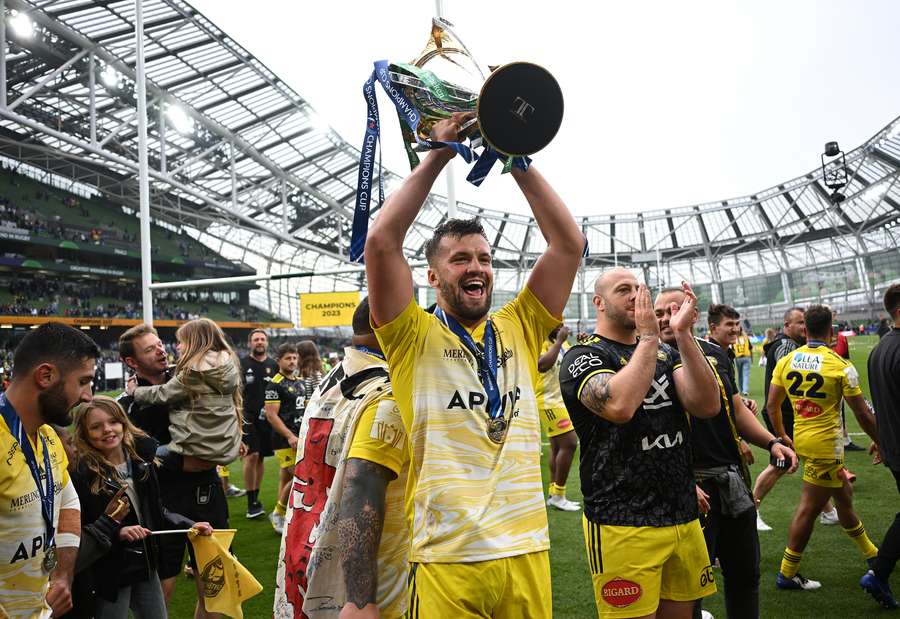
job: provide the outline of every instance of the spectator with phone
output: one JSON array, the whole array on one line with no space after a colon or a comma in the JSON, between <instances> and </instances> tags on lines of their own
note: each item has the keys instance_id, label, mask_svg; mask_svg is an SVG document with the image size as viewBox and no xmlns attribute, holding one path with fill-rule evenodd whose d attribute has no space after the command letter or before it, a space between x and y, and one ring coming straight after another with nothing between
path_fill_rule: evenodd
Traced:
<instances>
[{"instance_id":1,"label":"spectator with phone","mask_svg":"<svg viewBox=\"0 0 900 619\"><path fill-rule=\"evenodd\" d=\"M96 395L92 400L77 407L74 412L74 439L78 461L73 479L81 501L83 526L90 529L94 543L85 546L78 556L76 580L80 591L92 591L93 600L83 600L78 611L100 619L126 619L131 609L136 617L166 617L166 607L157 571L157 545L153 530L194 528L204 535L212 534L212 528L207 522L195 522L179 514L170 512L161 504L155 457L157 442L130 423L121 406L111 398Z\"/></svg>"}]
</instances>

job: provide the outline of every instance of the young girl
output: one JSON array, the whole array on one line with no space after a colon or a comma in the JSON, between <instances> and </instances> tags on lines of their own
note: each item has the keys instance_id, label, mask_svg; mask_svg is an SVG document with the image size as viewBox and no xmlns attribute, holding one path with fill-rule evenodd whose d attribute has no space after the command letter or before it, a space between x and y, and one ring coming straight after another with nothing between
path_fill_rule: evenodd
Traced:
<instances>
[{"instance_id":1,"label":"young girl","mask_svg":"<svg viewBox=\"0 0 900 619\"><path fill-rule=\"evenodd\" d=\"M323 376L323 364L318 347L312 340L302 340L297 343L298 357L298 373L303 378L305 390L305 400L304 407L320 382Z\"/></svg>"},{"instance_id":2,"label":"young girl","mask_svg":"<svg viewBox=\"0 0 900 619\"><path fill-rule=\"evenodd\" d=\"M202 460L209 469L215 464L226 465L238 458L242 433L242 418L241 371L239 358L218 326L212 320L201 318L184 323L176 332L177 349L180 354L173 378L163 385L136 387L136 380L129 380L126 392L134 395L135 401L144 404L167 404L171 407L169 417L171 441L166 449L175 455ZM184 470L199 470L197 465L192 465L185 459ZM159 454L167 466L169 461L163 448Z\"/></svg>"},{"instance_id":3,"label":"young girl","mask_svg":"<svg viewBox=\"0 0 900 619\"><path fill-rule=\"evenodd\" d=\"M116 400L103 396L95 396L91 402L80 405L74 411L75 472L72 477L81 502L82 526L91 532L91 544L83 543L79 551L75 590L93 593L93 600L81 598L78 605L78 616L94 616L99 619L126 619L130 609L137 618L166 617L166 608L156 568L157 546L155 537L149 537L152 530L196 528L201 534L212 534L212 528L205 522L196 523L178 514L168 512L161 504L154 460L157 442L132 425Z\"/></svg>"}]
</instances>

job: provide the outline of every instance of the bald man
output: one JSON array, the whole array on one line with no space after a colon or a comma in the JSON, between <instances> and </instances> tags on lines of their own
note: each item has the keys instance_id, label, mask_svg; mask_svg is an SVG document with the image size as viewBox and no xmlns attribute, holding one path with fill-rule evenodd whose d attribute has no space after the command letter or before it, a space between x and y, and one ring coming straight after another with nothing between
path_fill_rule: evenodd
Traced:
<instances>
[{"instance_id":1,"label":"bald man","mask_svg":"<svg viewBox=\"0 0 900 619\"><path fill-rule=\"evenodd\" d=\"M716 589L700 525L691 461L690 428L685 411L699 418L718 414L718 382L690 330L696 298L688 285L684 284L685 301L669 322L681 352L662 342L648 288L625 269L615 269L603 274L595 284L596 325L594 334L565 354L559 375L563 396L581 445L580 472L584 504L583 525L597 608L601 617L631 617L690 618L695 600L714 593Z\"/></svg>"}]
</instances>

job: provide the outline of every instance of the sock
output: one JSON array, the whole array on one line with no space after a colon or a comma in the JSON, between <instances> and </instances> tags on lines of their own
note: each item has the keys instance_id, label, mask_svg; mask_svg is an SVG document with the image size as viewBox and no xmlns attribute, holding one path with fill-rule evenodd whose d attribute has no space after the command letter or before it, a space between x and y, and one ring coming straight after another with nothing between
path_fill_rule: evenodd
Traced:
<instances>
[{"instance_id":1,"label":"sock","mask_svg":"<svg viewBox=\"0 0 900 619\"><path fill-rule=\"evenodd\" d=\"M565 497L565 491L566 487L558 485L555 483L551 482L549 489L549 494L552 496L560 496Z\"/></svg>"},{"instance_id":2,"label":"sock","mask_svg":"<svg viewBox=\"0 0 900 619\"><path fill-rule=\"evenodd\" d=\"M257 502L259 490L248 490L246 495L247 499L248 507L251 507Z\"/></svg>"},{"instance_id":3,"label":"sock","mask_svg":"<svg viewBox=\"0 0 900 619\"><path fill-rule=\"evenodd\" d=\"M788 578L792 578L797 574L802 557L803 552L798 552L786 547L784 552L780 570L782 575Z\"/></svg>"},{"instance_id":4,"label":"sock","mask_svg":"<svg viewBox=\"0 0 900 619\"><path fill-rule=\"evenodd\" d=\"M285 516L286 514L286 505L282 502L279 500L276 504L275 508L275 512L279 515L281 516Z\"/></svg>"},{"instance_id":5,"label":"sock","mask_svg":"<svg viewBox=\"0 0 900 619\"><path fill-rule=\"evenodd\" d=\"M854 541L866 559L870 559L878 555L878 549L869 538L861 521L854 527L849 529L843 528L844 532Z\"/></svg>"}]
</instances>

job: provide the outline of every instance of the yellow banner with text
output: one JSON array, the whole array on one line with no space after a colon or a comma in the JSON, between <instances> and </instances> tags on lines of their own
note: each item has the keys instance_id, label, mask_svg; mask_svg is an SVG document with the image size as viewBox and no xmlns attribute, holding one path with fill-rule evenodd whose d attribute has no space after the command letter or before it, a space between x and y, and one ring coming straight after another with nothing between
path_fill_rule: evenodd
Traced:
<instances>
[{"instance_id":1,"label":"yellow banner with text","mask_svg":"<svg viewBox=\"0 0 900 619\"><path fill-rule=\"evenodd\" d=\"M360 291L349 292L305 293L300 294L300 326L304 328L335 326L351 326L354 312L360 301Z\"/></svg>"}]
</instances>

